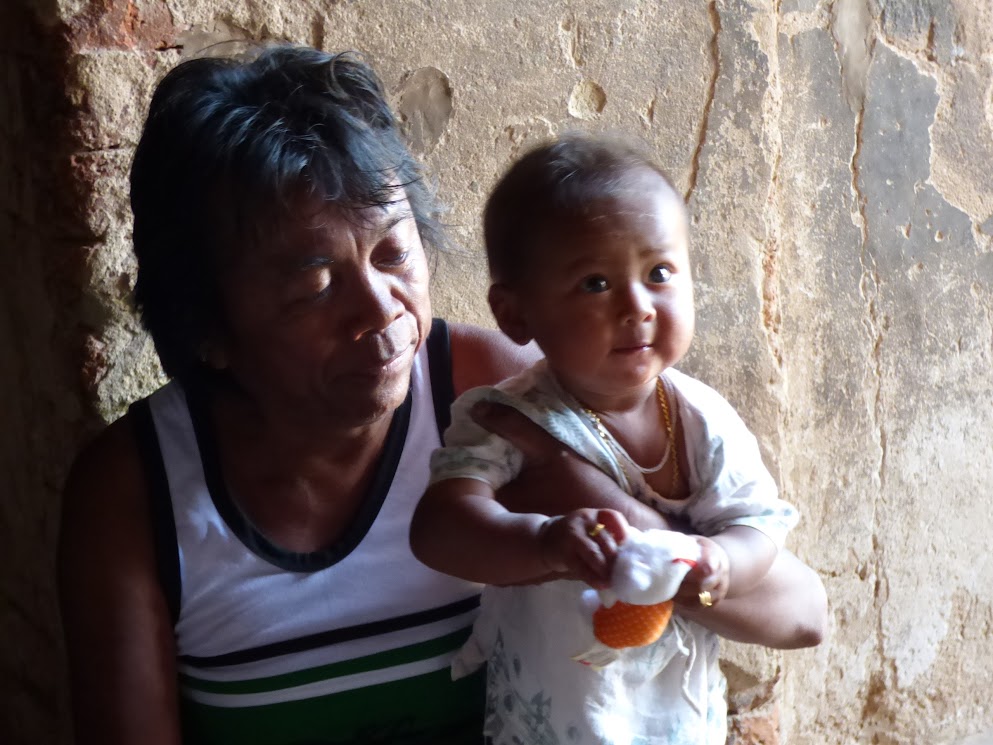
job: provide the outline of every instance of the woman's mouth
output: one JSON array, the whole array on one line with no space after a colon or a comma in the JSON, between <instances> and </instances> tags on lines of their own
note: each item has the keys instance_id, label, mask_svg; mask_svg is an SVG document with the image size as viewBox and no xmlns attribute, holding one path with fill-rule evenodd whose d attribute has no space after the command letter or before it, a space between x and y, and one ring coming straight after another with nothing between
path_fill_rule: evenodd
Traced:
<instances>
[{"instance_id":1,"label":"woman's mouth","mask_svg":"<svg viewBox=\"0 0 993 745\"><path fill-rule=\"evenodd\" d=\"M414 349L414 343L409 343L398 348L381 349L375 357L359 368L358 373L369 375L379 375L390 374L407 363Z\"/></svg>"},{"instance_id":2,"label":"woman's mouth","mask_svg":"<svg viewBox=\"0 0 993 745\"><path fill-rule=\"evenodd\" d=\"M405 364L416 347L416 335L408 324L397 321L383 332L368 338L356 353L357 358L354 369L361 374L374 375L387 374L394 369Z\"/></svg>"}]
</instances>

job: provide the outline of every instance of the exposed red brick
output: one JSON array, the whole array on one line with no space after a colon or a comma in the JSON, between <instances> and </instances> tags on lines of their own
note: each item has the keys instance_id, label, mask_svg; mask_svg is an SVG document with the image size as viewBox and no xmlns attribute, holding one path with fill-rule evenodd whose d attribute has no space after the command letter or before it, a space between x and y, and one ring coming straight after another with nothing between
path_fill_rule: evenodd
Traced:
<instances>
[{"instance_id":1,"label":"exposed red brick","mask_svg":"<svg viewBox=\"0 0 993 745\"><path fill-rule=\"evenodd\" d=\"M0 205L7 213L16 217L17 235L1 236L20 251L37 254L41 265L40 286L32 289L47 296L55 311L51 330L46 332L64 379L86 412L78 423L81 431L97 421L90 385L102 377L99 360L86 338L93 330L81 326L83 293L88 278L90 255L97 242L87 219L93 200L93 183L106 166L80 152L79 126L84 116L72 102L65 87L76 51L72 46L70 29L63 23L43 21L27 4L0 2L0 64L9 87L3 93L15 103L2 111L2 129L10 135L1 145L15 173L24 175L24 183L10 204ZM5 282L24 282L24 278L4 277Z\"/></svg>"},{"instance_id":2,"label":"exposed red brick","mask_svg":"<svg viewBox=\"0 0 993 745\"><path fill-rule=\"evenodd\" d=\"M730 717L727 745L779 745L780 722L778 705L774 704L758 710Z\"/></svg>"},{"instance_id":3,"label":"exposed red brick","mask_svg":"<svg viewBox=\"0 0 993 745\"><path fill-rule=\"evenodd\" d=\"M92 0L84 10L68 21L70 44L79 51L95 49L130 49L145 50L169 48L175 44L177 32L170 10L162 0L148 0L139 4L132 0Z\"/></svg>"},{"instance_id":4,"label":"exposed red brick","mask_svg":"<svg viewBox=\"0 0 993 745\"><path fill-rule=\"evenodd\" d=\"M81 382L84 390L94 395L99 384L106 376L108 369L108 364L105 352L106 344L90 333L85 339L83 347L83 358L80 368Z\"/></svg>"}]
</instances>

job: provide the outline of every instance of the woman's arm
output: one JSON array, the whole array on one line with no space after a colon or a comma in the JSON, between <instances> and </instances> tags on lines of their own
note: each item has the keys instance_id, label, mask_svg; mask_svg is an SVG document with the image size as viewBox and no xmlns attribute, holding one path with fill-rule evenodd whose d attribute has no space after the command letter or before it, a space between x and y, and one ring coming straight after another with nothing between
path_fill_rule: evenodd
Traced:
<instances>
[{"instance_id":1,"label":"woman's arm","mask_svg":"<svg viewBox=\"0 0 993 745\"><path fill-rule=\"evenodd\" d=\"M145 484L131 428L125 419L111 426L75 460L65 490L57 561L59 596L68 657L73 712L77 745L181 745L173 628L157 576Z\"/></svg>"},{"instance_id":2,"label":"woman's arm","mask_svg":"<svg viewBox=\"0 0 993 745\"><path fill-rule=\"evenodd\" d=\"M498 499L512 511L526 504L530 511L537 510L550 515L560 514L580 504L594 508L619 510L632 525L642 529L657 528L680 529L653 510L622 491L608 476L564 446L524 416L507 407L489 405L472 410L477 423L509 440L524 453L527 466L518 478L499 492ZM726 599L710 608L697 605L694 598L680 604L682 614L723 636L736 641L786 649L813 646L821 642L827 622L827 603L824 588L818 575L788 551L779 551L771 567L762 579L743 595Z\"/></svg>"},{"instance_id":3,"label":"woman's arm","mask_svg":"<svg viewBox=\"0 0 993 745\"><path fill-rule=\"evenodd\" d=\"M823 640L827 623L827 596L819 576L789 551L780 550L768 572L750 591L743 595L728 598L708 609L692 602L679 604L679 614L706 627L725 638L738 642L760 644L769 648L790 649L817 646Z\"/></svg>"}]
</instances>

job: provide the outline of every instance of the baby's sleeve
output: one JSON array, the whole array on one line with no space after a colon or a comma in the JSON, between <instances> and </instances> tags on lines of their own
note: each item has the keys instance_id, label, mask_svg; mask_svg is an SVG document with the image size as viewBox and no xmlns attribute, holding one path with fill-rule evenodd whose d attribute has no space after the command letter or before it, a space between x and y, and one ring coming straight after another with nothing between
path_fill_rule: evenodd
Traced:
<instances>
[{"instance_id":1,"label":"baby's sleeve","mask_svg":"<svg viewBox=\"0 0 993 745\"><path fill-rule=\"evenodd\" d=\"M694 411L684 419L684 433L694 442L692 463L695 473L693 495L685 513L695 530L702 535L713 536L734 525L749 526L765 534L781 549L787 535L797 524L800 515L792 505L779 498L776 482L763 463L757 440L731 406L721 398L721 403L704 412Z\"/></svg>"},{"instance_id":2,"label":"baby's sleeve","mask_svg":"<svg viewBox=\"0 0 993 745\"><path fill-rule=\"evenodd\" d=\"M701 535L713 536L734 525L751 527L766 534L781 549L787 535L797 524L799 517L797 510L790 504L778 498L778 489L771 475L762 463L758 448L753 437L749 447L738 440L731 448L722 438L710 442L712 447L709 456L709 478L692 500L687 512L690 522ZM751 462L745 460L746 454Z\"/></svg>"},{"instance_id":3,"label":"baby's sleeve","mask_svg":"<svg viewBox=\"0 0 993 745\"><path fill-rule=\"evenodd\" d=\"M514 479L520 472L523 466L523 454L507 440L491 433L474 422L469 413L473 405L480 401L488 401L493 399L494 388L482 387L470 390L461 396L453 403L451 413L451 424L444 434L444 445L433 452L430 461L431 474L430 485L445 480L459 478L470 478L485 482L495 491Z\"/></svg>"}]
</instances>

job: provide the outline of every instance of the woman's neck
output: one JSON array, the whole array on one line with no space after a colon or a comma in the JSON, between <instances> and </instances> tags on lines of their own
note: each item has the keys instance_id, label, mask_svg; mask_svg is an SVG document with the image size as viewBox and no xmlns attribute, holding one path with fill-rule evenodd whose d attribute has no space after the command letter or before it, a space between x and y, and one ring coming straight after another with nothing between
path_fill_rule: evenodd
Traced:
<instances>
[{"instance_id":1,"label":"woman's neck","mask_svg":"<svg viewBox=\"0 0 993 745\"><path fill-rule=\"evenodd\" d=\"M212 416L222 440L236 442L243 448L258 451L278 461L301 466L313 461L324 463L338 461L348 463L365 450L379 451L383 443L392 418L393 411L367 422L342 424L342 418L335 416L319 416L308 410L293 411L284 406L268 405L263 401L258 401L237 387L221 385L210 388L209 397Z\"/></svg>"},{"instance_id":2,"label":"woman's neck","mask_svg":"<svg viewBox=\"0 0 993 745\"><path fill-rule=\"evenodd\" d=\"M221 393L212 400L211 416L223 473L231 498L259 530L273 543L292 551L307 552L325 548L334 543L349 526L365 497L390 430L392 413L367 424L346 429L283 418L266 417L260 409L238 394Z\"/></svg>"}]
</instances>

